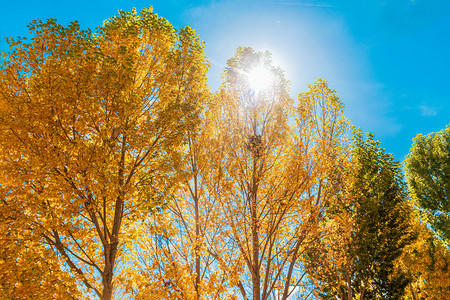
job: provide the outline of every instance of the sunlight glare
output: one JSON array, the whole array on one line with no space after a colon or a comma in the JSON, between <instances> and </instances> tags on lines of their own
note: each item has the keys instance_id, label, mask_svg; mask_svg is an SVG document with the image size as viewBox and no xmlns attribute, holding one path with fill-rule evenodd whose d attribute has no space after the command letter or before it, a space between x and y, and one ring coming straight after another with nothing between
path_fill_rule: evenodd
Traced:
<instances>
[{"instance_id":1,"label":"sunlight glare","mask_svg":"<svg viewBox=\"0 0 450 300\"><path fill-rule=\"evenodd\" d=\"M247 76L250 88L256 92L266 89L271 85L273 78L273 77L270 71L266 69L263 65L259 65L249 72Z\"/></svg>"}]
</instances>

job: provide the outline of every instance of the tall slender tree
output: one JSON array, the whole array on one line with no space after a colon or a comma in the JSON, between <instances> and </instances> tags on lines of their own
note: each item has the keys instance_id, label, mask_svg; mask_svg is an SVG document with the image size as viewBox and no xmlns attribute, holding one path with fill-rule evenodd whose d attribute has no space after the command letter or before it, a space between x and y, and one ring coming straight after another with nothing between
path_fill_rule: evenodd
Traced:
<instances>
[{"instance_id":1,"label":"tall slender tree","mask_svg":"<svg viewBox=\"0 0 450 300\"><path fill-rule=\"evenodd\" d=\"M350 206L328 209L330 220L341 225L337 228L344 232L338 239L334 238L323 240L318 243L318 251L322 253L317 260L312 262L312 274L324 288L322 295L324 299L337 297L341 299L400 299L410 281L407 272L396 269L396 262L402 254L404 248L414 240L415 235L411 225L412 210L409 204L400 166L390 154L386 154L371 134L364 136L359 129L354 132L352 147L352 160L357 169L353 175L355 179L350 186L345 187L345 195L351 199ZM351 217L353 222L341 222L344 217ZM353 225L346 228L347 224Z\"/></svg>"},{"instance_id":2,"label":"tall slender tree","mask_svg":"<svg viewBox=\"0 0 450 300\"><path fill-rule=\"evenodd\" d=\"M216 169L219 173L214 196L221 207L220 217L224 226L222 238L228 247L226 252L244 267L235 285L243 298L256 300L273 298L286 299L293 293L306 294L311 293L305 275L301 254L316 234L323 215L323 207L334 198L334 194L325 192L330 184L328 177L339 168L346 164L348 156L345 145L346 122L342 114L343 106L333 91L329 89L325 81L319 80L310 86L308 91L299 95L297 106L288 94L288 84L282 71L272 65L269 53L256 52L250 48L239 48L234 57L228 61L224 76L224 82L216 96L215 106L210 117L215 124L215 130L212 134L220 150L220 155Z\"/></svg>"},{"instance_id":3,"label":"tall slender tree","mask_svg":"<svg viewBox=\"0 0 450 300\"><path fill-rule=\"evenodd\" d=\"M438 132L429 134L425 136L420 134L416 137L406 160L406 176L409 189L412 198L420 209L427 222L446 244L450 248L450 126L447 127Z\"/></svg>"}]
</instances>

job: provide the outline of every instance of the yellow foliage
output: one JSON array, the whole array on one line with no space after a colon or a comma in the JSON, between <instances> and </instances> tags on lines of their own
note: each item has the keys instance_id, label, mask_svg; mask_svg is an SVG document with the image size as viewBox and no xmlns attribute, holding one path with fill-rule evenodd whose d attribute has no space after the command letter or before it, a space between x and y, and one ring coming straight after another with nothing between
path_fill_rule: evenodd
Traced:
<instances>
[{"instance_id":1,"label":"yellow foliage","mask_svg":"<svg viewBox=\"0 0 450 300\"><path fill-rule=\"evenodd\" d=\"M1 186L4 192L4 209L17 214L25 228L33 227L33 243L46 243L45 248L56 251L68 270L91 292L103 299L111 299L113 291L113 272L120 272L119 268L115 268L119 249L124 242L121 238L122 224L128 217L139 217L163 204L164 197L177 181L170 171L172 158L181 146L184 134L198 123L203 101L207 98L206 73L208 62L203 53L203 44L189 27L176 31L169 22L152 13L151 9L143 9L140 14L122 12L110 19L96 32L82 31L75 22L66 28L51 20L45 23L36 20L31 25L32 42L19 40L11 44L11 53L0 70L0 166Z\"/></svg>"}]
</instances>

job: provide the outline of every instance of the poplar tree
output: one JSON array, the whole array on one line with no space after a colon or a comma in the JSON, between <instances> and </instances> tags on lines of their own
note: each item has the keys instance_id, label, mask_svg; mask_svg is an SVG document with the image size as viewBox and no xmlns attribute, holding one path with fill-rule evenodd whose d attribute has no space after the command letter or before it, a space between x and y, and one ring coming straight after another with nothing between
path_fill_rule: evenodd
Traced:
<instances>
[{"instance_id":1,"label":"poplar tree","mask_svg":"<svg viewBox=\"0 0 450 300\"><path fill-rule=\"evenodd\" d=\"M405 247L413 242L416 236L411 225L412 212L409 202L400 164L396 162L391 154L387 154L370 133L364 136L359 129L354 131L352 146L352 162L357 169L347 174L354 177L349 186L345 186L342 192L345 197L349 197L351 201L345 205L340 204L326 209L331 223L338 223L337 229L342 234L318 241L315 251L309 258L311 276L317 280L317 285L322 286L321 297L325 299L336 298L350 300L355 298L362 299L400 299L411 279L405 270L399 270L396 266L396 262L401 256Z\"/></svg>"},{"instance_id":2,"label":"poplar tree","mask_svg":"<svg viewBox=\"0 0 450 300\"><path fill-rule=\"evenodd\" d=\"M151 208L159 204L166 186L173 183L167 158L182 144L184 134L198 122L206 87L206 71L208 64L203 52L203 44L189 26L176 31L169 22L153 13L151 9L143 9L139 15L136 11L122 12L108 20L97 31L82 30L75 21L66 27L57 24L55 20L35 21L30 25L31 42L24 39L10 40L10 52L0 68L0 169L2 200L2 208L15 217L1 220L1 228L14 228L14 238L18 240L32 238L56 253L72 276L84 284L88 294L106 300L112 299L114 278L123 247L123 224L138 211Z\"/></svg>"},{"instance_id":3,"label":"poplar tree","mask_svg":"<svg viewBox=\"0 0 450 300\"><path fill-rule=\"evenodd\" d=\"M335 195L331 191L329 178L349 162L345 136L347 123L343 115L343 105L334 91L330 89L325 81L320 79L309 86L307 91L299 94L297 102L290 98L288 92L288 84L281 69L274 67L269 54L256 52L250 48L239 48L234 57L228 60L223 83L216 97L216 105L212 119L215 125L213 136L220 150L217 167L219 174L213 196L220 205L220 215L223 225L222 239L227 246L225 254L242 267L235 286L242 298L258 300L275 298L286 299L294 294L306 297L312 293L301 255L316 236L324 215L324 207L334 199Z\"/></svg>"},{"instance_id":4,"label":"poplar tree","mask_svg":"<svg viewBox=\"0 0 450 300\"><path fill-rule=\"evenodd\" d=\"M324 208L334 201L341 184L338 180L331 182L329 178L337 175L341 169L346 169L350 161L346 138L347 122L343 115L343 106L336 94L321 78L295 100L288 95L288 83L281 69L273 65L270 54L240 47L228 61L224 73L222 86L205 108L201 126L187 135L188 144L180 158L178 168L184 174L178 190L174 191L164 213L146 220L141 241L135 249L132 261L141 262L132 293L143 299L161 298L176 299L286 299L311 296L314 288L307 276L302 254L317 237L324 214ZM158 230L157 223L165 225Z\"/></svg>"},{"instance_id":5,"label":"poplar tree","mask_svg":"<svg viewBox=\"0 0 450 300\"><path fill-rule=\"evenodd\" d=\"M406 160L406 176L409 189L412 198L420 209L428 224L432 227L434 231L446 244L449 248L450 240L450 126L447 127L438 132L431 133L425 136L420 134L415 138L411 149Z\"/></svg>"}]
</instances>

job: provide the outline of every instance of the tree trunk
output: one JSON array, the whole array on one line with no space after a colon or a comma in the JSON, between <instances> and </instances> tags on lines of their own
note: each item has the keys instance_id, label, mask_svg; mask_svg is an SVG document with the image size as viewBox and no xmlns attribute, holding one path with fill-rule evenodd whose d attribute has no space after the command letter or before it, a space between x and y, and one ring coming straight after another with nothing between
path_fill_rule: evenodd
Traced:
<instances>
[{"instance_id":1,"label":"tree trunk","mask_svg":"<svg viewBox=\"0 0 450 300\"><path fill-rule=\"evenodd\" d=\"M199 203L197 187L197 178L198 177L194 176L194 193L193 198L195 205L195 225L196 229L195 238L195 265L196 277L195 282L196 300L200 300L200 292L199 288L200 284L200 252L199 254L200 249L199 245L200 241L199 242L200 232L200 224L199 207Z\"/></svg>"},{"instance_id":2,"label":"tree trunk","mask_svg":"<svg viewBox=\"0 0 450 300\"><path fill-rule=\"evenodd\" d=\"M118 242L110 243L105 249L104 258L105 256L105 265L102 280L103 287L101 300L111 300L113 293L113 286L112 281L116 255Z\"/></svg>"},{"instance_id":3,"label":"tree trunk","mask_svg":"<svg viewBox=\"0 0 450 300\"><path fill-rule=\"evenodd\" d=\"M253 296L253 300L260 300L260 284L259 261L259 238L257 230L257 226L256 213L254 210L252 213L252 238L253 254L252 252L253 259L252 274Z\"/></svg>"},{"instance_id":4,"label":"tree trunk","mask_svg":"<svg viewBox=\"0 0 450 300\"><path fill-rule=\"evenodd\" d=\"M348 271L347 278L347 298L348 300L352 300L352 289L351 276L349 270L346 271Z\"/></svg>"},{"instance_id":5,"label":"tree trunk","mask_svg":"<svg viewBox=\"0 0 450 300\"><path fill-rule=\"evenodd\" d=\"M112 298L112 291L113 293L112 283L110 282L105 282L105 278L103 282L102 300L111 300Z\"/></svg>"},{"instance_id":6,"label":"tree trunk","mask_svg":"<svg viewBox=\"0 0 450 300\"><path fill-rule=\"evenodd\" d=\"M257 178L256 173L257 161L257 157L256 153L253 153L253 179L251 195L251 209L252 231L252 257L253 255L252 263L252 274L253 296L253 300L260 300L261 287L259 267L259 238L258 229L257 198Z\"/></svg>"}]
</instances>

